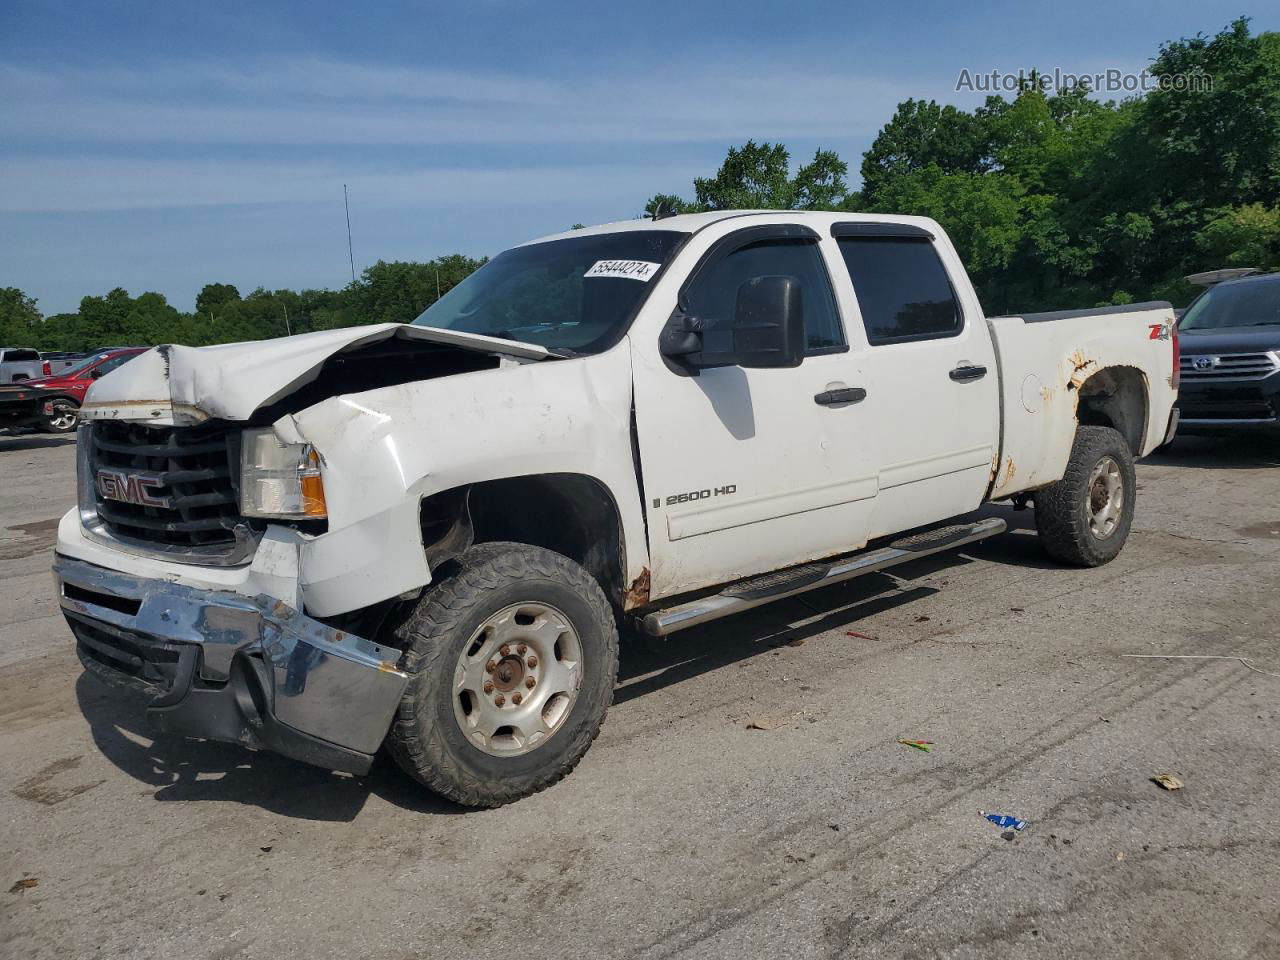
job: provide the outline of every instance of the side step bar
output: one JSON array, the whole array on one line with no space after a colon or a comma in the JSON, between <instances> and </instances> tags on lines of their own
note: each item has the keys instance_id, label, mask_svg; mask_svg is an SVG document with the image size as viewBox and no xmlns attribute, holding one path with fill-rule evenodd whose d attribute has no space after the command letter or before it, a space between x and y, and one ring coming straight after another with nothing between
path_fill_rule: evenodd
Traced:
<instances>
[{"instance_id":1,"label":"side step bar","mask_svg":"<svg viewBox=\"0 0 1280 960\"><path fill-rule=\"evenodd\" d=\"M649 613L639 620L643 631L650 636L662 636L780 599L834 584L925 556L976 542L1003 533L1008 526L1001 518L990 518L971 524L956 525L928 531L895 541L888 546L827 563L808 564L731 584L720 593Z\"/></svg>"}]
</instances>

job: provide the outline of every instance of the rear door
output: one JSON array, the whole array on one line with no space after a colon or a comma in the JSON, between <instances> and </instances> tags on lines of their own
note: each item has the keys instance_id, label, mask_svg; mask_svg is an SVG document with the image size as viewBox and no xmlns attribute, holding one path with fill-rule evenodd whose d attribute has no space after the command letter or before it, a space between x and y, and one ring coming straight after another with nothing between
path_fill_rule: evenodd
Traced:
<instances>
[{"instance_id":1,"label":"rear door","mask_svg":"<svg viewBox=\"0 0 1280 960\"><path fill-rule=\"evenodd\" d=\"M993 345L975 295L949 242L914 224L836 223L832 231L853 289L866 338L878 426L875 447L878 494L869 532L874 538L972 511L981 503L989 484L999 438L999 381Z\"/></svg>"},{"instance_id":2,"label":"rear door","mask_svg":"<svg viewBox=\"0 0 1280 960\"><path fill-rule=\"evenodd\" d=\"M782 224L741 229L726 234L702 256L678 294L683 313L713 320L732 317L739 286L757 276L787 275L800 282L808 352L799 367L780 369L713 368L691 375L668 366L658 354L656 336L644 336L633 341L636 422L651 553L651 597L656 598L856 548L864 542L876 491L873 434L857 400L844 399L863 381L862 352L851 349L840 319L849 288L838 303L830 272L839 268L834 242L805 227Z\"/></svg>"}]
</instances>

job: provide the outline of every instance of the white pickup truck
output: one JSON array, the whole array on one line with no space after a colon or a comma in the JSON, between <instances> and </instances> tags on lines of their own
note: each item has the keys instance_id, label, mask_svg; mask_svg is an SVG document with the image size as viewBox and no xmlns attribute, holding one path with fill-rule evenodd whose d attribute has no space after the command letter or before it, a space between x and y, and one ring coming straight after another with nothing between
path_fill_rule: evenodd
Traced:
<instances>
[{"instance_id":1,"label":"white pickup truck","mask_svg":"<svg viewBox=\"0 0 1280 960\"><path fill-rule=\"evenodd\" d=\"M1067 564L1100 565L1120 552L1134 515L1134 460L1168 440L1176 424L1177 333L1168 303L987 319L953 247L929 219L828 213L720 212L598 226L539 240L502 253L409 324L383 324L217 347L160 346L98 381L81 410L78 505L61 520L55 562L57 593L87 670L144 698L158 730L276 751L315 764L361 774L383 745L414 778L463 805L498 806L550 785L572 769L597 735L615 686L620 625L657 636L1002 532L1001 518L956 521L988 501L1032 502L1047 552Z\"/></svg>"}]
</instances>

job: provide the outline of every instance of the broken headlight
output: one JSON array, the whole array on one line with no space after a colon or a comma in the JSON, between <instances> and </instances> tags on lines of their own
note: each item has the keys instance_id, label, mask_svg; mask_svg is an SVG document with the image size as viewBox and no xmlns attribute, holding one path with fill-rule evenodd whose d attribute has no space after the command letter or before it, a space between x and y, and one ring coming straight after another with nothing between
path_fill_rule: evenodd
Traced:
<instances>
[{"instance_id":1,"label":"broken headlight","mask_svg":"<svg viewBox=\"0 0 1280 960\"><path fill-rule=\"evenodd\" d=\"M311 444L287 444L282 442L271 428L245 430L242 437L241 457L240 509L243 515L253 517L299 519L318 519L327 517L327 513L319 455Z\"/></svg>"}]
</instances>

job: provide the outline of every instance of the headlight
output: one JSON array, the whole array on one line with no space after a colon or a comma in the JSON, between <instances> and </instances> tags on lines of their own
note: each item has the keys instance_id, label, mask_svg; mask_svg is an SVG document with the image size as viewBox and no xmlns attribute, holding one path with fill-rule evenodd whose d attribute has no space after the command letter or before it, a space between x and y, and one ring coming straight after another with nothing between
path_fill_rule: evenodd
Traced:
<instances>
[{"instance_id":1,"label":"headlight","mask_svg":"<svg viewBox=\"0 0 1280 960\"><path fill-rule=\"evenodd\" d=\"M327 510L318 454L310 444L284 444L271 428L244 430L242 438L240 502L242 515L272 518L311 519L327 517Z\"/></svg>"}]
</instances>

